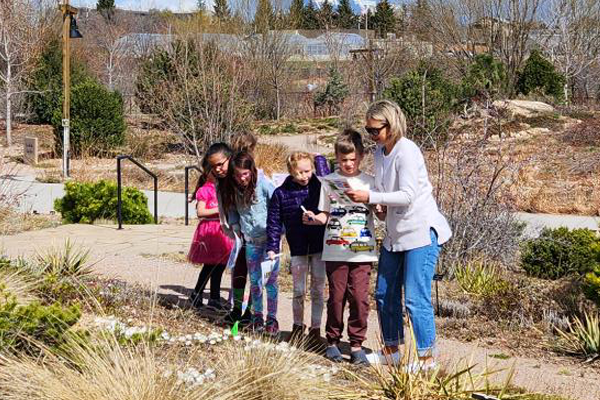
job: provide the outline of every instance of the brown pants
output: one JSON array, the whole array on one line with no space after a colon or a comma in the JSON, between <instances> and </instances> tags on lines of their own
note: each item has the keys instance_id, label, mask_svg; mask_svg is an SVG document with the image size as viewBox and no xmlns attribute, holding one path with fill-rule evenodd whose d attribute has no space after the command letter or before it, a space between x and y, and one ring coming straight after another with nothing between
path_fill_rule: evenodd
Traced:
<instances>
[{"instance_id":1,"label":"brown pants","mask_svg":"<svg viewBox=\"0 0 600 400\"><path fill-rule=\"evenodd\" d=\"M369 286L372 263L325 262L329 286L329 296L327 308L326 337L330 345L339 343L343 334L344 324L343 316L346 302L350 304L348 324L348 336L352 347L360 347L366 338L369 309Z\"/></svg>"}]
</instances>

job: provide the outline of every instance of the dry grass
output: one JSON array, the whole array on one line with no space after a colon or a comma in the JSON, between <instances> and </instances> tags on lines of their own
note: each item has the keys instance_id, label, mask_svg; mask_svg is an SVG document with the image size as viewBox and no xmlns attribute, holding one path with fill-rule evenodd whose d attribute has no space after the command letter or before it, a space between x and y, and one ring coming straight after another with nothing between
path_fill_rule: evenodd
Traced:
<instances>
[{"instance_id":1,"label":"dry grass","mask_svg":"<svg viewBox=\"0 0 600 400\"><path fill-rule=\"evenodd\" d=\"M36 300L35 290L38 283L36 280L22 274L17 271L8 269L2 269L0 272L0 305L4 299L1 294L3 291L13 296L19 305L26 305Z\"/></svg>"},{"instance_id":2,"label":"dry grass","mask_svg":"<svg viewBox=\"0 0 600 400\"><path fill-rule=\"evenodd\" d=\"M265 144L259 143L256 148L255 153L255 160L258 168L262 169L269 176L274 172L287 172L286 160L290 150L285 146L276 144Z\"/></svg>"},{"instance_id":3,"label":"dry grass","mask_svg":"<svg viewBox=\"0 0 600 400\"><path fill-rule=\"evenodd\" d=\"M236 400L240 399L259 400L277 400L322 399L336 390L321 375L309 374L314 356L297 350L285 352L283 347L267 343L260 344L231 341L223 347L223 355L216 364L204 362L200 354L190 354L186 357L159 356L156 349L144 343L135 347L121 347L113 335L104 335L88 343L72 343L65 355L46 354L43 360L6 356L0 357L0 397L7 400L45 400L49 399L78 400L122 399L131 400ZM189 372L191 368L201 371L211 367L216 377L198 380Z\"/></svg>"},{"instance_id":4,"label":"dry grass","mask_svg":"<svg viewBox=\"0 0 600 400\"><path fill-rule=\"evenodd\" d=\"M11 235L28 231L44 229L60 225L60 217L56 215L41 215L25 213L18 213L11 209L0 209L0 235Z\"/></svg>"}]
</instances>

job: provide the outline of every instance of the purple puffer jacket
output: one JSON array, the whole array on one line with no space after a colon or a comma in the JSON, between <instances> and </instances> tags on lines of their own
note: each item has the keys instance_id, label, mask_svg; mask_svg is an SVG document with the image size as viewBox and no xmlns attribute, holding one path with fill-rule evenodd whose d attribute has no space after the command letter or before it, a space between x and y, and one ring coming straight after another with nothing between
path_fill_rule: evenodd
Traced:
<instances>
[{"instance_id":1,"label":"purple puffer jacket","mask_svg":"<svg viewBox=\"0 0 600 400\"><path fill-rule=\"evenodd\" d=\"M307 186L302 186L293 181L292 177L288 176L282 185L275 190L269 204L267 222L267 251L279 252L280 240L284 226L286 236L292 256L298 256L319 253L323 251L323 238L325 230L325 226L306 225L302 223L303 210L299 207L303 205L307 210L319 214L318 206L321 187L321 183L314 173Z\"/></svg>"}]
</instances>

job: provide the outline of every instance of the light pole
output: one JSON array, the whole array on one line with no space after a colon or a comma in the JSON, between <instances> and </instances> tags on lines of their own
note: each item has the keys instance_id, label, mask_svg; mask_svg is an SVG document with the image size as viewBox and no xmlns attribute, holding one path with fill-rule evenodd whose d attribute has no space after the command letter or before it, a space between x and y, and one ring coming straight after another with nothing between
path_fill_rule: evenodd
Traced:
<instances>
[{"instance_id":1,"label":"light pole","mask_svg":"<svg viewBox=\"0 0 600 400\"><path fill-rule=\"evenodd\" d=\"M81 38L82 36L78 30L74 16L79 10L69 5L69 0L64 0L64 4L60 6L63 18L62 36L63 56L63 117L62 121L63 131L63 176L65 179L69 177L70 126L70 38Z\"/></svg>"}]
</instances>

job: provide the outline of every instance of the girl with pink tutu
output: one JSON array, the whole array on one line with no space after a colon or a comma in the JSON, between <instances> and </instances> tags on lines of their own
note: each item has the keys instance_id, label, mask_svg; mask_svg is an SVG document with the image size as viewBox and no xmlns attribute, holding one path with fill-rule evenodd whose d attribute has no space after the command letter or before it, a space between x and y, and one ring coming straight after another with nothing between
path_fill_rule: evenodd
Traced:
<instances>
[{"instance_id":1,"label":"girl with pink tutu","mask_svg":"<svg viewBox=\"0 0 600 400\"><path fill-rule=\"evenodd\" d=\"M195 232L188 256L190 262L203 265L190 300L195 307L203 307L203 292L210 279L210 296L207 306L220 311L224 308L220 300L220 288L221 280L233 243L222 231L220 227L218 205L215 184L215 179L208 161L210 154L207 153L202 162L202 172L192 197L197 200L196 211L200 220Z\"/></svg>"}]
</instances>

